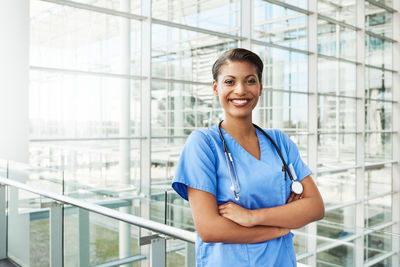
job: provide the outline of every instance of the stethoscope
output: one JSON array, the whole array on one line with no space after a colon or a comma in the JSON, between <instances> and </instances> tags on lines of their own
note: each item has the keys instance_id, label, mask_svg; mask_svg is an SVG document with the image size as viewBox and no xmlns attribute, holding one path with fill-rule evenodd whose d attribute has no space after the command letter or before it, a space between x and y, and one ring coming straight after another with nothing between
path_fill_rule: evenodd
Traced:
<instances>
[{"instance_id":1,"label":"stethoscope","mask_svg":"<svg viewBox=\"0 0 400 267\"><path fill-rule=\"evenodd\" d=\"M218 125L218 129L221 140L222 140L224 152L228 168L231 184L230 190L233 191L236 201L240 200L239 199L240 186L234 162L232 155L227 146L224 138L221 131L221 125L223 121L222 119ZM301 194L303 191L303 187L301 183L297 179L296 173L294 171L292 163L288 166L285 161L282 155L280 150L272 138L261 128L255 124L252 125L259 130L268 138L275 148L283 164L282 171L285 171L285 180L286 178L286 173L288 174L292 182L291 187L291 191L297 194ZM236 179L237 189L236 191L234 180L232 176L231 165Z\"/></svg>"}]
</instances>

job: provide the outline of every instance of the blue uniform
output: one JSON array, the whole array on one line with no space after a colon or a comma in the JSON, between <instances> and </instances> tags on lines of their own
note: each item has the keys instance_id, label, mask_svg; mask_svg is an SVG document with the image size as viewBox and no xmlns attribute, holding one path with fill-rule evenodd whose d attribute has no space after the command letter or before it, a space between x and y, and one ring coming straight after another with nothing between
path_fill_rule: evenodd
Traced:
<instances>
[{"instance_id":1,"label":"blue uniform","mask_svg":"<svg viewBox=\"0 0 400 267\"><path fill-rule=\"evenodd\" d=\"M210 193L216 196L218 205L231 201L249 209L257 209L284 205L290 194L291 181L282 170L282 162L271 142L260 131L256 130L259 142L261 154L260 161L250 154L232 137L222 127L221 130L234 161L240 186L239 201L235 201L233 193L230 189L231 183L222 143L218 131L218 125L208 128L194 131L189 137L185 145L177 166L172 186L175 191L186 200L188 201L187 186ZM263 242L252 244L206 243L197 234L196 249L196 258L197 266L230 266L240 267L261 266L296 266L296 260L292 238L294 234L290 233L279 238ZM292 163L299 181L310 175L311 171L301 159L296 145L285 133L276 129L267 129L267 134L275 141L288 165Z\"/></svg>"}]
</instances>

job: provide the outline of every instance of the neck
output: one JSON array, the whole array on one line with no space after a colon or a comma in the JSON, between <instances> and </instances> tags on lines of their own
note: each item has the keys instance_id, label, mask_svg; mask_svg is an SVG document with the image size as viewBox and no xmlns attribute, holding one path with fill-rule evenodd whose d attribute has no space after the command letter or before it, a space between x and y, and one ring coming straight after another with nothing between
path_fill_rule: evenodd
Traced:
<instances>
[{"instance_id":1,"label":"neck","mask_svg":"<svg viewBox=\"0 0 400 267\"><path fill-rule=\"evenodd\" d=\"M255 128L252 123L252 119L251 116L247 118L234 118L226 117L222 124L222 128L228 132L231 136L246 139L255 135L256 133Z\"/></svg>"}]
</instances>

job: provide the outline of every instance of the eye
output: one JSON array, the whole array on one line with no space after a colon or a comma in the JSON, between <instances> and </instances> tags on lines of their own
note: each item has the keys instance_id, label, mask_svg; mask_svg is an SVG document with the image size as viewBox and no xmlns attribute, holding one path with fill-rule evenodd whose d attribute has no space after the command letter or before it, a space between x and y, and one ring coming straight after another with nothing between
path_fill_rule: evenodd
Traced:
<instances>
[{"instance_id":1,"label":"eye","mask_svg":"<svg viewBox=\"0 0 400 267\"><path fill-rule=\"evenodd\" d=\"M256 81L253 77L251 80L250 78L247 82L250 84L255 84L256 82Z\"/></svg>"},{"instance_id":2,"label":"eye","mask_svg":"<svg viewBox=\"0 0 400 267\"><path fill-rule=\"evenodd\" d=\"M225 79L224 84L229 85L233 85L234 83L234 81L232 80L226 80Z\"/></svg>"}]
</instances>

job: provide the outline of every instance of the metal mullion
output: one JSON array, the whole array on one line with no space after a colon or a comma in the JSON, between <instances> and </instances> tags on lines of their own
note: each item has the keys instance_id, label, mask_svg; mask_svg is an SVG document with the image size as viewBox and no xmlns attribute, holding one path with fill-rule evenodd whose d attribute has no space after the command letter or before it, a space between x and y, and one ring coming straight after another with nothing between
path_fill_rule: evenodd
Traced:
<instances>
[{"instance_id":1,"label":"metal mullion","mask_svg":"<svg viewBox=\"0 0 400 267\"><path fill-rule=\"evenodd\" d=\"M268 2L272 4L273 4L286 8L293 10L306 15L310 15L315 14L313 13L317 11L315 10L312 11L305 9L289 4L286 3L281 1L275 0L265 0L263 1Z\"/></svg>"},{"instance_id":2,"label":"metal mullion","mask_svg":"<svg viewBox=\"0 0 400 267\"><path fill-rule=\"evenodd\" d=\"M106 141L125 140L143 140L148 138L145 136L141 136L143 137L98 137L78 138L35 138L29 139L29 142L54 142L75 141Z\"/></svg>"},{"instance_id":3,"label":"metal mullion","mask_svg":"<svg viewBox=\"0 0 400 267\"><path fill-rule=\"evenodd\" d=\"M323 93L318 93L318 96L334 97L340 98L355 99L353 100L361 99L359 98L361 97L357 96L341 95L329 93L325 93L321 92Z\"/></svg>"},{"instance_id":4,"label":"metal mullion","mask_svg":"<svg viewBox=\"0 0 400 267\"><path fill-rule=\"evenodd\" d=\"M373 260L369 261L369 260L365 261L367 262L362 266L367 267L371 266L392 256L395 256L397 253L393 251L391 251L377 257L374 257ZM393 265L391 266L395 266L397 265Z\"/></svg>"},{"instance_id":5,"label":"metal mullion","mask_svg":"<svg viewBox=\"0 0 400 267\"><path fill-rule=\"evenodd\" d=\"M156 77L152 77L152 81L166 82L173 83L180 83L192 85L199 85L210 86L212 83L211 79L210 82L202 82L186 80L172 79L168 78Z\"/></svg>"},{"instance_id":6,"label":"metal mullion","mask_svg":"<svg viewBox=\"0 0 400 267\"><path fill-rule=\"evenodd\" d=\"M140 193L144 195L144 197L150 199L151 193L151 145L152 141L151 122L151 103L152 61L152 1L145 0L141 0L141 14L149 19L142 21L141 30L141 46L142 50L141 57L141 74L149 78L149 79L142 81L140 99L141 97L140 118L140 126L141 136L146 136L146 139L141 140L140 149ZM150 219L150 202L142 199L140 202L140 217L146 219ZM147 246L139 246L140 253L146 255L150 255L150 248ZM147 230L139 228L139 238L148 235ZM143 266L148 266L148 262L142 261L140 265Z\"/></svg>"},{"instance_id":7,"label":"metal mullion","mask_svg":"<svg viewBox=\"0 0 400 267\"><path fill-rule=\"evenodd\" d=\"M342 62L350 63L352 64L359 65L362 63L355 61L339 57L334 56L330 56L322 54L318 54L318 57L321 58L327 59L330 60L336 60Z\"/></svg>"},{"instance_id":8,"label":"metal mullion","mask_svg":"<svg viewBox=\"0 0 400 267\"><path fill-rule=\"evenodd\" d=\"M0 244L2 244L0 247L0 260L7 258L7 203L6 185L0 184Z\"/></svg>"},{"instance_id":9,"label":"metal mullion","mask_svg":"<svg viewBox=\"0 0 400 267\"><path fill-rule=\"evenodd\" d=\"M292 90L292 91L285 89L277 89L269 87L263 87L263 90L268 90L272 92L276 92L289 93L294 93L298 94L309 95L310 93L308 92Z\"/></svg>"},{"instance_id":10,"label":"metal mullion","mask_svg":"<svg viewBox=\"0 0 400 267\"><path fill-rule=\"evenodd\" d=\"M365 64L365 67L371 68L384 71L395 73L397 73L400 71L393 69L389 69L373 65L367 64ZM394 59L394 56L393 57Z\"/></svg>"},{"instance_id":11,"label":"metal mullion","mask_svg":"<svg viewBox=\"0 0 400 267\"><path fill-rule=\"evenodd\" d=\"M96 76L103 77L120 78L134 80L143 80L148 78L146 77L145 77L137 75L128 75L112 73L98 72L89 71L77 70L69 69L57 68L47 67L37 66L31 65L29 68L34 71L42 71L51 72L62 73L78 75L83 75Z\"/></svg>"},{"instance_id":12,"label":"metal mullion","mask_svg":"<svg viewBox=\"0 0 400 267\"><path fill-rule=\"evenodd\" d=\"M308 55L312 54L312 52L295 48L288 47L281 45L269 42L267 42L255 39L251 39L251 43L254 44L259 45L276 48L289 51L295 52L303 54Z\"/></svg>"},{"instance_id":13,"label":"metal mullion","mask_svg":"<svg viewBox=\"0 0 400 267\"><path fill-rule=\"evenodd\" d=\"M393 4L393 8L390 7L377 1L373 0L367 0L365 1L377 7L379 7L391 13L393 13L398 12L395 10L399 10L399 7L395 7L396 5L396 0L395 0Z\"/></svg>"},{"instance_id":14,"label":"metal mullion","mask_svg":"<svg viewBox=\"0 0 400 267\"><path fill-rule=\"evenodd\" d=\"M308 131L310 134L308 135L307 160L309 166L313 172L315 181L318 177L318 171L317 167L318 161L318 99L318 84L317 80L318 70L318 41L317 37L318 33L318 29L317 0L308 0L308 8L309 10L307 24L308 32L307 39L309 55L308 53L308 93L309 91L308 100ZM311 251L314 253L309 257L307 259L307 265L316 266L317 258L315 252L317 248L317 223L313 223L306 226L306 230L308 235L307 242L307 251Z\"/></svg>"},{"instance_id":15,"label":"metal mullion","mask_svg":"<svg viewBox=\"0 0 400 267\"><path fill-rule=\"evenodd\" d=\"M391 99L384 99L370 98L366 97L365 100L369 100L378 102L389 103L398 103L398 101Z\"/></svg>"},{"instance_id":16,"label":"metal mullion","mask_svg":"<svg viewBox=\"0 0 400 267\"><path fill-rule=\"evenodd\" d=\"M355 198L362 201L356 204L355 214L356 213L355 219L356 233L361 236L355 240L355 266L362 266L364 262L364 235L363 231L364 227L365 215L364 208L366 200L365 189L365 142L365 64L365 4L364 0L356 0L356 24L359 30L356 33L356 61L361 63L356 65L356 94L357 98L356 103L356 165L361 167L355 169L355 183L356 191Z\"/></svg>"},{"instance_id":17,"label":"metal mullion","mask_svg":"<svg viewBox=\"0 0 400 267\"><path fill-rule=\"evenodd\" d=\"M111 218L121 221L159 233L179 239L192 243L195 243L196 235L197 234L156 222L137 216L130 214L122 213L116 210L104 207L82 200L51 192L36 188L14 180L0 177L0 184L3 184L36 194L41 195L41 196L80 208Z\"/></svg>"},{"instance_id":18,"label":"metal mullion","mask_svg":"<svg viewBox=\"0 0 400 267\"><path fill-rule=\"evenodd\" d=\"M392 127L395 132L392 136L392 153L393 159L396 163L392 163L392 189L399 192L400 190L400 167L398 163L400 160L400 26L400 13L398 12L392 13L393 19L392 27L393 31L393 38L396 42L392 44L392 48L393 68L396 72L393 73L393 80L392 89L394 102L392 106ZM392 226L392 232L400 234L400 193L397 193L392 195L392 220L398 223ZM392 238L392 251L396 253L392 258L392 266L400 266L400 238ZM393 1L393 8L400 11L400 1Z\"/></svg>"},{"instance_id":19,"label":"metal mullion","mask_svg":"<svg viewBox=\"0 0 400 267\"><path fill-rule=\"evenodd\" d=\"M241 36L245 38L241 40L241 47L246 49L251 50L251 39L253 27L252 22L252 15L253 11L252 9L253 5L253 0L241 0L241 11L240 16L241 30L240 32Z\"/></svg>"},{"instance_id":20,"label":"metal mullion","mask_svg":"<svg viewBox=\"0 0 400 267\"><path fill-rule=\"evenodd\" d=\"M151 21L154 24L163 25L185 30L192 31L205 34L234 40L243 40L244 38L240 36L224 33L197 27L187 25L168 21L152 18Z\"/></svg>"},{"instance_id":21,"label":"metal mullion","mask_svg":"<svg viewBox=\"0 0 400 267\"><path fill-rule=\"evenodd\" d=\"M129 19L137 20L141 21L146 19L146 17L125 12L123 12L107 8L100 7L87 4L79 3L74 1L64 0L40 0L40 1L53 3L55 4L67 6L71 7L95 12L110 15L128 18Z\"/></svg>"},{"instance_id":22,"label":"metal mullion","mask_svg":"<svg viewBox=\"0 0 400 267\"><path fill-rule=\"evenodd\" d=\"M339 25L348 29L355 30L353 31L357 31L361 30L360 28L352 25L335 19L319 14L318 15L318 19L324 20L333 24Z\"/></svg>"},{"instance_id":23,"label":"metal mullion","mask_svg":"<svg viewBox=\"0 0 400 267\"><path fill-rule=\"evenodd\" d=\"M397 41L388 37L384 36L380 34L377 34L371 31L365 30L365 33L370 36L380 39L393 43L396 43Z\"/></svg>"},{"instance_id":24,"label":"metal mullion","mask_svg":"<svg viewBox=\"0 0 400 267\"><path fill-rule=\"evenodd\" d=\"M347 171L359 168L361 168L361 166L349 166L351 167L340 168L336 168L326 169L328 168L322 169L318 169L318 173L320 174L324 174L328 173L326 174L338 173Z\"/></svg>"}]
</instances>

